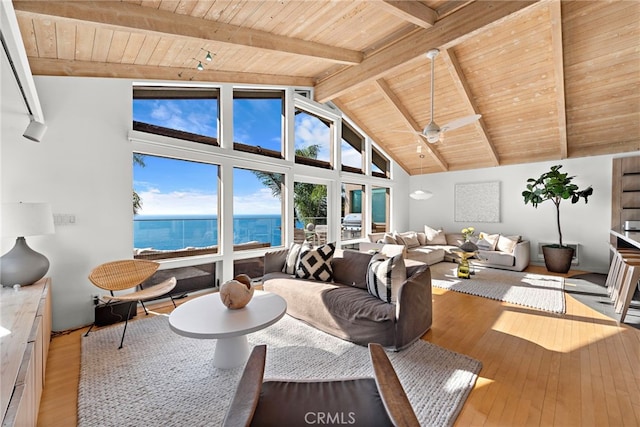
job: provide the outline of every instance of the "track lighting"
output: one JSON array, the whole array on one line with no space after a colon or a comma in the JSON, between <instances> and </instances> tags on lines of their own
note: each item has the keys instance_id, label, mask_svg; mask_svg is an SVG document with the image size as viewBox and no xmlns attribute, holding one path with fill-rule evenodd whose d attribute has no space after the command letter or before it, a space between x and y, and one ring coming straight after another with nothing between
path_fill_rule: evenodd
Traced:
<instances>
[{"instance_id":1,"label":"track lighting","mask_svg":"<svg viewBox=\"0 0 640 427\"><path fill-rule=\"evenodd\" d=\"M197 67L196 67L198 71L200 71L204 70L204 67L201 61L195 58L192 59L198 62L198 63Z\"/></svg>"},{"instance_id":2,"label":"track lighting","mask_svg":"<svg viewBox=\"0 0 640 427\"><path fill-rule=\"evenodd\" d=\"M210 51L202 48L199 49L206 52L207 52L205 59L207 62L211 62L213 58L213 57Z\"/></svg>"}]
</instances>

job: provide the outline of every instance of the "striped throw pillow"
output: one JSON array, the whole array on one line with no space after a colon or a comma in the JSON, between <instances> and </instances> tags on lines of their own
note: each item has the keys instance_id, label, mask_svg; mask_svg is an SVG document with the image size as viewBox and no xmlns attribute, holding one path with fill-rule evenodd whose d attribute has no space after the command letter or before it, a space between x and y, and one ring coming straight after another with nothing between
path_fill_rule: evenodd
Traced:
<instances>
[{"instance_id":1,"label":"striped throw pillow","mask_svg":"<svg viewBox=\"0 0 640 427\"><path fill-rule=\"evenodd\" d=\"M396 303L397 298L398 289L406 279L406 269L404 260L401 254L388 258L381 254L375 254L369 263L366 281L368 292L385 302L390 303Z\"/></svg>"}]
</instances>

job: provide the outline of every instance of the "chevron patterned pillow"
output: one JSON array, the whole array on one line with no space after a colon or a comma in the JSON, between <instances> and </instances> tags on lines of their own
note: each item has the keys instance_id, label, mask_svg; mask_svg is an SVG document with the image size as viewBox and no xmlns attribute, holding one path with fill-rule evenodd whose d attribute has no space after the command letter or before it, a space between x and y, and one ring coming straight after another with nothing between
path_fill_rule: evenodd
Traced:
<instances>
[{"instance_id":1,"label":"chevron patterned pillow","mask_svg":"<svg viewBox=\"0 0 640 427\"><path fill-rule=\"evenodd\" d=\"M335 243L328 243L312 249L303 247L300 252L298 260L298 264L296 270L296 277L306 279L314 279L320 281L329 282L333 280L333 273L331 263L335 250Z\"/></svg>"}]
</instances>

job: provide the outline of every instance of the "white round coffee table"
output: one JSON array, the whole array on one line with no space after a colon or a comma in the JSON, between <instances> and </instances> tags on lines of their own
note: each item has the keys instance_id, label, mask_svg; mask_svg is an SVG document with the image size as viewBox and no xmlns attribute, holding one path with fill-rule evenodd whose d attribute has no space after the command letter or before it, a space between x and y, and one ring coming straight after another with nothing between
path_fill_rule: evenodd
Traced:
<instances>
[{"instance_id":1,"label":"white round coffee table","mask_svg":"<svg viewBox=\"0 0 640 427\"><path fill-rule=\"evenodd\" d=\"M247 361L249 354L249 347L247 339L247 334L263 329L275 323L283 317L286 311L286 301L281 297L272 293L261 291L255 291L252 299L244 308L233 310L227 308L222 302L218 293L209 294L192 300L178 306L169 316L170 329L181 336L200 339L217 339L213 359L214 366L225 369L241 366Z\"/></svg>"}]
</instances>

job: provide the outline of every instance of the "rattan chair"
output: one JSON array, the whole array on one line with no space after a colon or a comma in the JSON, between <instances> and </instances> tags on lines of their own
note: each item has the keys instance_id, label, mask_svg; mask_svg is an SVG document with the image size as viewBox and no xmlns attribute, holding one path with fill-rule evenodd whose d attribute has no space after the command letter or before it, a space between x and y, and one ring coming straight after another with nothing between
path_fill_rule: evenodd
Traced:
<instances>
[{"instance_id":1,"label":"rattan chair","mask_svg":"<svg viewBox=\"0 0 640 427\"><path fill-rule=\"evenodd\" d=\"M374 377L366 377L325 380L271 380L263 381L266 355L266 345L259 345L254 348L248 360L234 397L228 410L223 425L227 427L268 426L307 426L311 424L345 424L370 427L381 426L394 426L419 427L419 422L393 367L381 345L370 343L369 348ZM327 423L330 418L333 422Z\"/></svg>"},{"instance_id":2,"label":"rattan chair","mask_svg":"<svg viewBox=\"0 0 640 427\"><path fill-rule=\"evenodd\" d=\"M146 314L149 313L143 302L166 295L177 285L175 277L166 280L159 284L145 288L142 287L142 283L151 277L159 267L159 263L153 261L133 259L108 262L97 267L90 273L89 280L96 286L111 293L100 298L105 301L107 306L116 302L130 302L119 348L122 348L131 311L140 302ZM130 289L139 289L131 292L115 295L113 291L122 291ZM95 325L94 322L85 335L86 337ZM173 297L169 295L174 306L176 306Z\"/></svg>"}]
</instances>

